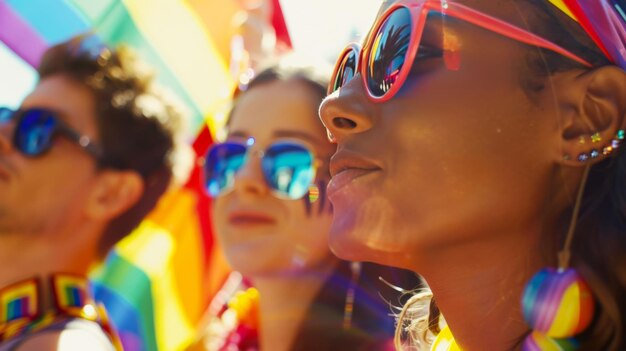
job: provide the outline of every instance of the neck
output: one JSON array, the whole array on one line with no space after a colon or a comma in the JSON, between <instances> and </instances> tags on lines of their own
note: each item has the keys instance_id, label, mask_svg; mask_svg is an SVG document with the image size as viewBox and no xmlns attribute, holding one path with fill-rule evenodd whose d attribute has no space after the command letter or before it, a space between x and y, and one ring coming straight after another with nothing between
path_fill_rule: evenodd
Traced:
<instances>
[{"instance_id":1,"label":"neck","mask_svg":"<svg viewBox=\"0 0 626 351\"><path fill-rule=\"evenodd\" d=\"M333 264L320 267L313 271L312 270L281 276L264 277L253 279L253 284L259 291L260 339L260 350L286 351L290 349L300 325L305 318L311 304L337 262Z\"/></svg>"},{"instance_id":2,"label":"neck","mask_svg":"<svg viewBox=\"0 0 626 351\"><path fill-rule=\"evenodd\" d=\"M522 293L527 281L540 269L548 265L542 258L537 248L537 244L528 238L538 238L541 235L531 235L527 232L519 235L501 235L490 242L475 243L462 246L439 253L436 259L437 265L423 274L431 288L436 302L447 322L458 345L465 351L488 350L513 350L519 347L519 342L529 329L523 319L520 304Z\"/></svg>"},{"instance_id":3,"label":"neck","mask_svg":"<svg viewBox=\"0 0 626 351\"><path fill-rule=\"evenodd\" d=\"M86 276L89 270L96 260L96 246L92 238L95 236L84 230L77 230L64 235L45 233L32 234L4 233L0 234L0 267L11 267L11 269L0 270L0 288L22 280L34 277L46 278L55 273L65 273Z\"/></svg>"}]
</instances>

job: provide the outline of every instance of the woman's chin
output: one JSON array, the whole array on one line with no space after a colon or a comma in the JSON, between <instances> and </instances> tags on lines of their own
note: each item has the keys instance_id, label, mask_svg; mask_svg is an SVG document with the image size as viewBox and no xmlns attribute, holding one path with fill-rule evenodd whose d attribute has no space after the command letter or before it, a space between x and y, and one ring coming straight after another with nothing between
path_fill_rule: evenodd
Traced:
<instances>
[{"instance_id":1,"label":"woman's chin","mask_svg":"<svg viewBox=\"0 0 626 351\"><path fill-rule=\"evenodd\" d=\"M380 263L381 255L382 254L377 248L366 245L367 239L363 237L364 232L345 228L336 228L333 224L329 237L329 245L332 252L338 257L344 260L353 261L363 261Z\"/></svg>"}]
</instances>

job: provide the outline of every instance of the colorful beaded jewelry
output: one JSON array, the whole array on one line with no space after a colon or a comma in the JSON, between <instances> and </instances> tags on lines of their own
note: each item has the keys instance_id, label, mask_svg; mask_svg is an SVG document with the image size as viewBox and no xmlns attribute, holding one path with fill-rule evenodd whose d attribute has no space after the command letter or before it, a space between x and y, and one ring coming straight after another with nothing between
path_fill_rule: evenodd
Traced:
<instances>
[{"instance_id":1,"label":"colorful beaded jewelry","mask_svg":"<svg viewBox=\"0 0 626 351\"><path fill-rule=\"evenodd\" d=\"M561 269L545 268L538 272L529 282L523 295L522 305L524 309L523 314L526 321L535 331L554 338L566 338L577 334L584 330L590 323L593 317L594 305L593 297L589 288L585 282L573 268Z\"/></svg>"},{"instance_id":2,"label":"colorful beaded jewelry","mask_svg":"<svg viewBox=\"0 0 626 351\"><path fill-rule=\"evenodd\" d=\"M522 346L522 350L527 351L572 351L576 350L579 346L578 342L574 338L560 339L555 339L538 332L533 332L525 339Z\"/></svg>"},{"instance_id":3,"label":"colorful beaded jewelry","mask_svg":"<svg viewBox=\"0 0 626 351\"><path fill-rule=\"evenodd\" d=\"M525 287L521 302L524 319L533 330L525 339L522 345L522 351L574 351L579 347L579 343L573 337L586 329L593 319L595 308L595 302L589 286L575 269L569 267L570 248L586 180L591 166L587 165L584 172L578 192L575 205L564 248L559 254L559 265L558 269L550 268L544 268L534 275ZM445 351L460 350L453 337L450 329L446 326L437 336L430 351ZM626 131L619 130L609 144L602 149L602 154L607 156L620 147L626 136ZM582 153L577 156L578 161L585 162L600 156L600 151L594 149L587 153ZM598 132L591 136L592 143L597 143L602 140ZM584 145L585 139L581 136L579 143ZM570 159L567 155L563 159Z\"/></svg>"},{"instance_id":4,"label":"colorful beaded jewelry","mask_svg":"<svg viewBox=\"0 0 626 351\"><path fill-rule=\"evenodd\" d=\"M602 152L598 149L592 149L589 153L585 152L578 155L577 158L579 162L585 162L591 159L594 159L600 156L600 154L607 156L620 146L626 136L626 132L623 130L618 130L615 137L612 139L610 144L602 148ZM602 140L598 132L591 136L592 143L597 143ZM584 144L584 137L581 137L580 141L583 141L581 144Z\"/></svg>"},{"instance_id":5,"label":"colorful beaded jewelry","mask_svg":"<svg viewBox=\"0 0 626 351\"><path fill-rule=\"evenodd\" d=\"M522 351L536 351L561 350L574 351L579 345L573 337L587 328L591 322L594 314L595 302L589 286L575 269L569 267L571 243L575 229L585 184L590 170L590 165L586 165L578 191L572 216L563 250L559 254L559 264L557 269L551 268L544 268L534 275L526 286L521 301L523 316L527 323L533 330L526 338L522 346Z\"/></svg>"}]
</instances>

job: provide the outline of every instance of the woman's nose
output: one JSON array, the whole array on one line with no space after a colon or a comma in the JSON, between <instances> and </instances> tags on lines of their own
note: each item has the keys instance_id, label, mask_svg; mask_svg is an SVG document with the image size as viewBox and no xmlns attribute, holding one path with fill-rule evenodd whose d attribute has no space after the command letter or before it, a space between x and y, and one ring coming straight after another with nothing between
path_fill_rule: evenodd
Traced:
<instances>
[{"instance_id":1,"label":"woman's nose","mask_svg":"<svg viewBox=\"0 0 626 351\"><path fill-rule=\"evenodd\" d=\"M261 158L252 152L248 156L245 163L243 165L237 172L235 176L234 189L237 192L245 196L250 195L256 196L268 193L269 189L262 171L261 162Z\"/></svg>"},{"instance_id":2,"label":"woman's nose","mask_svg":"<svg viewBox=\"0 0 626 351\"><path fill-rule=\"evenodd\" d=\"M327 97L322 103L319 109L320 117L327 130L332 141L339 141L343 138L352 134L361 133L370 129L374 125L373 110L371 103L367 98L364 91L360 87L360 76L357 75L347 84Z\"/></svg>"}]
</instances>

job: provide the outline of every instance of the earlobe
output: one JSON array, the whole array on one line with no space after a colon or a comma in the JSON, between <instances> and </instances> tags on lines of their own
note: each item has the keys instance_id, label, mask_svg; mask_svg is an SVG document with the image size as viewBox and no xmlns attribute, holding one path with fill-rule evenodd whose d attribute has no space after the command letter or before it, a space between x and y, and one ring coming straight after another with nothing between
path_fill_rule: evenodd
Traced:
<instances>
[{"instance_id":1,"label":"earlobe","mask_svg":"<svg viewBox=\"0 0 626 351\"><path fill-rule=\"evenodd\" d=\"M617 67L606 65L572 79L569 83L575 85L565 88L578 93L570 93L564 97L571 99L565 103L572 108L562 113L561 128L562 148L563 156L561 163L572 166L580 166L590 162L594 163L606 158L611 154L614 148L618 146L624 136L623 134L626 111L626 73Z\"/></svg>"},{"instance_id":2,"label":"earlobe","mask_svg":"<svg viewBox=\"0 0 626 351\"><path fill-rule=\"evenodd\" d=\"M105 170L100 173L95 187L88 202L87 211L88 215L95 219L107 221L118 216L130 208L138 202L142 195L144 190L144 185L143 180L137 172L128 170L123 171L111 170Z\"/></svg>"}]
</instances>

